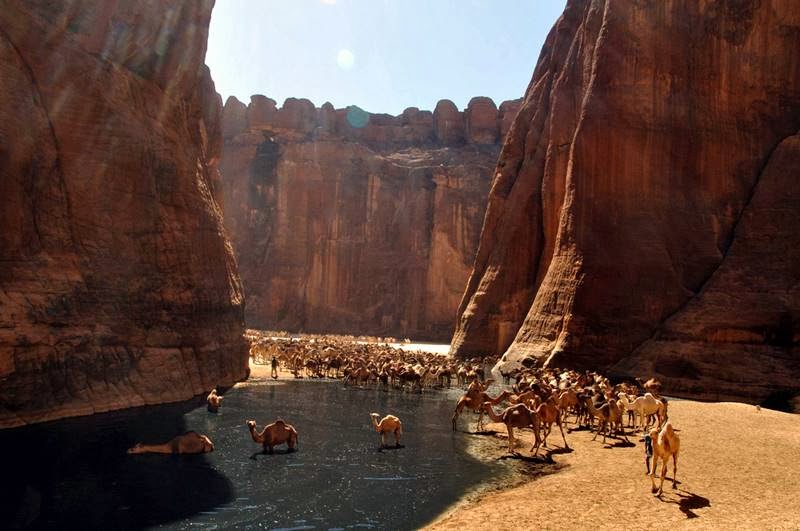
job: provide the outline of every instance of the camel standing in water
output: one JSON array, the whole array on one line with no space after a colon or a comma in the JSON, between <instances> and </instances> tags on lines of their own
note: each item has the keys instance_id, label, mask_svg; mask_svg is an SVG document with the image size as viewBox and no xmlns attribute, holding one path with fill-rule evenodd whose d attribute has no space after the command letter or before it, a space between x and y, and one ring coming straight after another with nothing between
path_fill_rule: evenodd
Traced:
<instances>
[{"instance_id":1,"label":"camel standing in water","mask_svg":"<svg viewBox=\"0 0 800 531\"><path fill-rule=\"evenodd\" d=\"M374 412L370 414L373 427L380 434L381 444L381 448L386 448L385 439L385 435L388 433L394 433L396 443L395 447L401 448L400 439L403 432L402 423L399 418L393 415L387 415L378 422L379 414Z\"/></svg>"},{"instance_id":2,"label":"camel standing in water","mask_svg":"<svg viewBox=\"0 0 800 531\"><path fill-rule=\"evenodd\" d=\"M492 403L488 401L482 404L482 409L493 422L504 423L507 429L509 442L509 452L513 454L515 441L513 433L514 428L532 428L534 436L534 444L530 450L536 455L541 444L540 433L540 420L536 412L531 410L524 404L518 404L510 406L498 415L492 408Z\"/></svg>"},{"instance_id":3,"label":"camel standing in water","mask_svg":"<svg viewBox=\"0 0 800 531\"><path fill-rule=\"evenodd\" d=\"M275 420L275 422L264 427L260 433L258 432L255 420L247 420L247 425L253 441L263 445L264 452L272 454L275 446L286 443L288 447L288 452L297 451L298 433L292 425L286 423L281 419Z\"/></svg>"},{"instance_id":4,"label":"camel standing in water","mask_svg":"<svg viewBox=\"0 0 800 531\"><path fill-rule=\"evenodd\" d=\"M213 388L207 397L207 407L208 411L214 413L218 412L219 408L224 397L217 394L216 388Z\"/></svg>"},{"instance_id":5,"label":"camel standing in water","mask_svg":"<svg viewBox=\"0 0 800 531\"><path fill-rule=\"evenodd\" d=\"M213 444L207 436L199 434L193 431L189 431L172 439L168 442L159 444L145 444L139 443L127 450L127 454L157 453L166 454L196 454L212 452L214 448Z\"/></svg>"}]
</instances>

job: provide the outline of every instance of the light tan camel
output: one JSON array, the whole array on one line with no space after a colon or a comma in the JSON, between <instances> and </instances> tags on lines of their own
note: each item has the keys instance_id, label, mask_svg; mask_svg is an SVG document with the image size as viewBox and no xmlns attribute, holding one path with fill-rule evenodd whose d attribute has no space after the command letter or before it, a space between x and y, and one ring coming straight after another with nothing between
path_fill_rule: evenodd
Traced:
<instances>
[{"instance_id":1,"label":"light tan camel","mask_svg":"<svg viewBox=\"0 0 800 531\"><path fill-rule=\"evenodd\" d=\"M508 397L510 393L504 390L501 394L493 398L486 393L482 384L476 380L470 383L466 393L461 397L457 403L452 420L453 431L456 431L456 426L457 420L464 408L470 409L474 412L479 414L483 411L483 402L489 402L493 405L500 403ZM480 424L482 420L482 414L478 420L476 431L480 431Z\"/></svg>"},{"instance_id":2,"label":"light tan camel","mask_svg":"<svg viewBox=\"0 0 800 531\"><path fill-rule=\"evenodd\" d=\"M385 439L385 435L388 433L394 433L397 448L401 448L400 439L403 432L402 423L399 418L393 415L387 415L378 422L379 414L374 412L370 414L373 427L380 434L381 448L386 448Z\"/></svg>"},{"instance_id":3,"label":"light tan camel","mask_svg":"<svg viewBox=\"0 0 800 531\"><path fill-rule=\"evenodd\" d=\"M498 415L493 409L491 401L487 401L482 404L482 409L493 422L504 423L507 429L509 442L509 452L513 454L515 441L513 432L514 428L532 428L534 436L534 444L530 450L536 455L541 444L540 433L540 420L536 412L531 410L524 404L519 404L513 405L507 408Z\"/></svg>"},{"instance_id":4,"label":"light tan camel","mask_svg":"<svg viewBox=\"0 0 800 531\"><path fill-rule=\"evenodd\" d=\"M628 410L634 411L640 417L640 427L646 429L649 425L649 419L655 415L658 417L658 427L660 428L667 419L667 404L664 400L655 398L651 393L647 393L643 396L639 396L631 402L627 397L619 397L623 402Z\"/></svg>"},{"instance_id":5,"label":"light tan camel","mask_svg":"<svg viewBox=\"0 0 800 531\"><path fill-rule=\"evenodd\" d=\"M225 398L217 394L216 388L213 388L207 397L207 407L208 411L216 413L221 405L221 401Z\"/></svg>"},{"instance_id":6,"label":"light tan camel","mask_svg":"<svg viewBox=\"0 0 800 531\"><path fill-rule=\"evenodd\" d=\"M160 444L145 444L139 443L127 450L127 454L155 453L168 454L196 454L212 452L214 448L213 444L207 436L199 434L193 431L190 431L175 437L168 442Z\"/></svg>"},{"instance_id":7,"label":"light tan camel","mask_svg":"<svg viewBox=\"0 0 800 531\"><path fill-rule=\"evenodd\" d=\"M281 419L277 419L273 424L266 425L260 433L258 433L255 420L248 420L247 423L253 441L263 445L264 452L272 454L275 446L286 443L290 452L297 450L298 437L298 433L292 425L286 423Z\"/></svg>"},{"instance_id":8,"label":"light tan camel","mask_svg":"<svg viewBox=\"0 0 800 531\"><path fill-rule=\"evenodd\" d=\"M663 485L667 470L668 462L671 455L673 462L673 469L672 488L677 488L676 476L677 472L677 460L680 447L680 440L672 426L668 421L660 431L656 428L652 429L645 438L645 449L646 455L645 459L648 473L650 475L652 486L650 491L659 497L663 491ZM660 484L657 489L654 479L659 459L662 459L662 464ZM653 461L652 470L649 463L649 453L652 453Z\"/></svg>"}]
</instances>

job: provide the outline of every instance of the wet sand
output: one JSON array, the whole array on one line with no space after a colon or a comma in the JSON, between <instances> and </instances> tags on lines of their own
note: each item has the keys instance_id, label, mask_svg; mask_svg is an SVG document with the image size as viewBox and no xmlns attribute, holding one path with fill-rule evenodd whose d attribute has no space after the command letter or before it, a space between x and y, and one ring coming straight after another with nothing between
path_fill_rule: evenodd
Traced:
<instances>
[{"instance_id":1,"label":"wet sand","mask_svg":"<svg viewBox=\"0 0 800 531\"><path fill-rule=\"evenodd\" d=\"M758 411L754 406L736 403L704 403L674 400L670 404L670 421L680 430L681 450L678 462L678 490L672 490L670 480L665 480L663 497L659 499L650 494L650 480L645 474L642 445L638 436L629 438L634 445L629 447L604 445L586 430L567 434L567 441L575 451L551 456L560 467L559 471L512 488L462 500L432 524L429 529L644 529L800 529L800 416L763 409ZM557 431L548 438L551 446L563 446ZM530 448L531 434L524 434L523 450ZM489 429L505 433L503 425L488 425ZM671 463L666 477L672 478ZM474 419L470 419L470 429L474 427Z\"/></svg>"}]
</instances>

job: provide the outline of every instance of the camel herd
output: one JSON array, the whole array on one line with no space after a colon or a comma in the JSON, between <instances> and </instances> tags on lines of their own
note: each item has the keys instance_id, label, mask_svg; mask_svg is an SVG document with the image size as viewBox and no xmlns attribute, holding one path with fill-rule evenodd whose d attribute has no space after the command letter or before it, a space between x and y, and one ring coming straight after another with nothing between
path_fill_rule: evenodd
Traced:
<instances>
[{"instance_id":1,"label":"camel herd","mask_svg":"<svg viewBox=\"0 0 800 531\"><path fill-rule=\"evenodd\" d=\"M662 384L652 379L646 382L611 384L609 380L596 372L563 371L549 368L529 368L502 375L507 381L517 379L511 391L505 390L495 397L488 395L486 383L475 379L468 386L465 393L457 402L452 419L453 430L456 431L457 420L465 408L479 415L476 430L480 432L484 413L494 422L505 424L508 435L509 452L514 452L514 429L530 428L533 432L533 445L530 451L536 456L541 445L547 447L547 439L554 423L560 429L565 449L569 449L563 429L571 415L576 429L584 427L595 431L594 440L602 433L604 445L608 436L618 436L628 442L626 427L640 429L644 435L646 472L651 477L653 494L661 495L669 458L673 459L673 488L676 487L677 460L681 442L668 418L668 401L660 395ZM659 458L662 460L661 483L657 489L654 479ZM509 405L498 415L493 406L504 403ZM652 469L649 462L652 456L653 462Z\"/></svg>"},{"instance_id":2,"label":"camel herd","mask_svg":"<svg viewBox=\"0 0 800 531\"><path fill-rule=\"evenodd\" d=\"M646 470L651 479L653 493L661 495L669 458L673 461L673 489L676 485L677 460L681 442L668 417L668 404L657 381L611 384L609 380L596 372L533 368L520 369L501 376L510 387L493 397L486 392L492 380L486 380L483 368L488 360L459 360L428 353L407 351L376 343L355 343L338 338L320 337L298 341L289 339L260 337L253 340L251 355L257 364L277 363L296 378L340 378L344 385L372 386L387 391L391 389L419 392L427 388L449 388L454 382L466 390L457 402L451 421L455 432L458 418L466 409L478 415L476 431L481 431L484 414L492 421L507 426L509 452L515 452L514 430L531 429L533 434L532 454L537 455L541 447L547 447L547 440L554 425L558 427L565 449L569 449L564 429L571 422L574 429L587 428L595 432L593 440L602 434L604 445L608 436L627 439L626 427L643 433ZM297 450L298 430L280 418L258 431L255 420L247 420L246 425L254 442L262 445L264 453L272 453L275 446L286 444L290 452ZM157 445L135 445L128 453L200 453L214 451L213 443L205 436L190 431L166 443ZM396 447L400 447L403 424L397 416L370 413L372 425L380 437L381 449L386 447L385 435L394 435ZM208 410L216 413L224 399L213 389L207 398ZM656 487L655 477L659 459L662 463L660 485ZM493 407L503 403L505 408L498 413Z\"/></svg>"}]
</instances>

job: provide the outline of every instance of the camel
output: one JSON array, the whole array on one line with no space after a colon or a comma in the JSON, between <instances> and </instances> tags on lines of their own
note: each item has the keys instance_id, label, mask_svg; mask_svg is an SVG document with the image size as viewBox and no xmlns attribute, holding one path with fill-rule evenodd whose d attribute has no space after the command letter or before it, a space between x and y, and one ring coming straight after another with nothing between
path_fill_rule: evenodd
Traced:
<instances>
[{"instance_id":1,"label":"camel","mask_svg":"<svg viewBox=\"0 0 800 531\"><path fill-rule=\"evenodd\" d=\"M379 414L374 412L370 414L373 426L380 435L381 443L381 448L386 448L385 439L385 435L388 433L394 433L396 443L395 447L401 448L400 439L403 431L402 428L402 423L399 418L393 415L387 415L378 422Z\"/></svg>"},{"instance_id":2,"label":"camel","mask_svg":"<svg viewBox=\"0 0 800 531\"><path fill-rule=\"evenodd\" d=\"M466 407L472 410L476 413L481 413L484 402L490 402L492 406L500 403L508 397L510 393L504 390L501 394L493 398L486 393L483 385L477 381L472 381L469 386L466 393L461 397L457 403L452 420L453 431L456 431L457 420L462 411ZM480 425L482 418L482 414L479 418L476 430L480 430Z\"/></svg>"},{"instance_id":3,"label":"camel","mask_svg":"<svg viewBox=\"0 0 800 531\"><path fill-rule=\"evenodd\" d=\"M547 447L547 437L549 436L553 423L557 424L560 430L564 444L564 449L570 449L566 441L562 426L561 413L559 407L552 403L554 399L551 399L539 405L535 410L541 422L543 431L543 443L544 447Z\"/></svg>"},{"instance_id":4,"label":"camel","mask_svg":"<svg viewBox=\"0 0 800 531\"><path fill-rule=\"evenodd\" d=\"M672 427L671 423L667 422L660 431L656 428L652 429L645 438L645 459L648 475L650 476L652 485L651 492L657 496L661 496L669 458L672 457L673 463L673 475L672 488L677 488L676 476L677 472L677 460L680 447L680 439ZM654 480L659 459L663 460L659 487L657 488ZM651 470L649 463L650 454L652 454L653 460L653 465Z\"/></svg>"},{"instance_id":5,"label":"camel","mask_svg":"<svg viewBox=\"0 0 800 531\"><path fill-rule=\"evenodd\" d=\"M536 455L541 444L540 433L540 420L536 412L531 410L524 404L518 404L510 406L498 415L493 409L492 402L487 401L482 404L481 408L493 422L505 423L507 429L509 442L509 452L513 454L515 441L513 433L513 428L525 428L529 427L533 429L534 441L531 451Z\"/></svg>"},{"instance_id":6,"label":"camel","mask_svg":"<svg viewBox=\"0 0 800 531\"><path fill-rule=\"evenodd\" d=\"M619 397L627 409L635 412L640 418L640 425L644 430L649 424L649 416L658 415L658 427L661 427L667 419L667 405L666 401L655 398L651 393L647 393L643 396L638 397L631 402L627 397Z\"/></svg>"},{"instance_id":7,"label":"camel","mask_svg":"<svg viewBox=\"0 0 800 531\"><path fill-rule=\"evenodd\" d=\"M258 433L255 420L248 420L246 423L254 442L262 444L265 453L272 454L275 446L285 443L287 443L288 451L292 452L297 450L298 437L298 433L292 425L286 423L281 419L277 419L273 424L266 425L260 433Z\"/></svg>"},{"instance_id":8,"label":"camel","mask_svg":"<svg viewBox=\"0 0 800 531\"><path fill-rule=\"evenodd\" d=\"M145 444L139 443L127 450L127 454L157 453L166 454L196 454L212 452L214 450L214 446L212 442L207 436L198 434L194 431L188 431L182 435L176 436L168 442L160 444Z\"/></svg>"},{"instance_id":9,"label":"camel","mask_svg":"<svg viewBox=\"0 0 800 531\"><path fill-rule=\"evenodd\" d=\"M207 398L207 407L208 411L214 413L218 412L219 408L224 397L217 394L216 388L213 388Z\"/></svg>"},{"instance_id":10,"label":"camel","mask_svg":"<svg viewBox=\"0 0 800 531\"><path fill-rule=\"evenodd\" d=\"M606 441L606 437L608 434L606 429L610 422L611 412L608 402L604 403L598 407L596 407L592 398L590 397L585 397L584 402L587 409L591 417L596 417L598 420L598 429L593 439L593 442L602 431L603 433L603 445Z\"/></svg>"}]
</instances>

